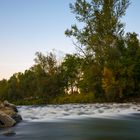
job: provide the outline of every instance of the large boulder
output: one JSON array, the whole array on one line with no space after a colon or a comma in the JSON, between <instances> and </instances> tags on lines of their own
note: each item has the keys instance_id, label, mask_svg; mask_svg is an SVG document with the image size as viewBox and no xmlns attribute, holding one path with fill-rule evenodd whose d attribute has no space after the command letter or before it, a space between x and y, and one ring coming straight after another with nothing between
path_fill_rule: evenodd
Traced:
<instances>
[{"instance_id":1,"label":"large boulder","mask_svg":"<svg viewBox=\"0 0 140 140\"><path fill-rule=\"evenodd\" d=\"M9 127L13 126L18 123L22 120L22 118L20 114L18 114L18 111L15 105L12 104L7 101L3 101L5 102L1 103L0 108L0 128Z\"/></svg>"},{"instance_id":2,"label":"large boulder","mask_svg":"<svg viewBox=\"0 0 140 140\"><path fill-rule=\"evenodd\" d=\"M2 111L0 111L0 128L9 127L10 127L16 124L16 121Z\"/></svg>"}]
</instances>

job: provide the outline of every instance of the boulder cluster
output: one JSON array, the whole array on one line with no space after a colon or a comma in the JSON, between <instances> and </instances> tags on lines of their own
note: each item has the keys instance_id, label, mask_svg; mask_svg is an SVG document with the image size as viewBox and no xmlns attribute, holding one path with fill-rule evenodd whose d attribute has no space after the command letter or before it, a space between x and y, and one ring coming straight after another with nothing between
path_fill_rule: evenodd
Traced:
<instances>
[{"instance_id":1,"label":"boulder cluster","mask_svg":"<svg viewBox=\"0 0 140 140\"><path fill-rule=\"evenodd\" d=\"M18 113L17 107L13 104L12 104L7 101L5 101L1 103L0 106L0 128L12 127L13 126L20 122L22 119L21 115Z\"/></svg>"}]
</instances>

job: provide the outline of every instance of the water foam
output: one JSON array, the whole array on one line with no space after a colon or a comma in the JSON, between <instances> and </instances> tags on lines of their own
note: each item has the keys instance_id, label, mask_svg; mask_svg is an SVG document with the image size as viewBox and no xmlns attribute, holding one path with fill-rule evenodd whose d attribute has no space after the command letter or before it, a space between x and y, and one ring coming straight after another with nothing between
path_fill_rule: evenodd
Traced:
<instances>
[{"instance_id":1,"label":"water foam","mask_svg":"<svg viewBox=\"0 0 140 140\"><path fill-rule=\"evenodd\" d=\"M75 104L59 105L55 105L37 106L23 106L19 107L19 111L22 116L24 120L31 121L50 121L66 119L80 118L95 117L99 118L104 117L110 117L114 116L115 117L121 115L127 115L135 113L140 113L140 104L134 104L131 103L127 104Z\"/></svg>"}]
</instances>

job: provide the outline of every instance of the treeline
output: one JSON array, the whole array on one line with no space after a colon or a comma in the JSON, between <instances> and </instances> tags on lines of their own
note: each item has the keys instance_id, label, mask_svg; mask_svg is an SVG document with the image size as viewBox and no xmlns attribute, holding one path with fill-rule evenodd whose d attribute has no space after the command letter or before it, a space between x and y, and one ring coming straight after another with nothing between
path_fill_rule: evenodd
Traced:
<instances>
[{"instance_id":1,"label":"treeline","mask_svg":"<svg viewBox=\"0 0 140 140\"><path fill-rule=\"evenodd\" d=\"M67 54L64 58L60 65L56 58L55 54L51 53L45 55L39 52L36 53L35 64L28 70L23 73L19 73L15 74L8 80L4 80L0 81L0 99L3 100L7 99L8 100L20 103L30 103L34 104L41 103L67 103L76 102L80 103L87 102L118 102L130 100L140 98L140 43L138 37L136 33L124 33L124 25L120 20L125 13L126 10L129 5L129 0L92 0L91 2L84 0L77 0L74 4L70 4L71 11L76 14L76 18L81 24L82 22L82 27L80 28L76 25L72 25L70 29L66 30L65 34L70 37L74 37L76 47L78 50L77 54Z\"/></svg>"},{"instance_id":2,"label":"treeline","mask_svg":"<svg viewBox=\"0 0 140 140\"><path fill-rule=\"evenodd\" d=\"M74 55L68 54L65 57L62 63L60 65L56 59L56 55L55 54L51 52L46 55L43 54L37 51L35 61L35 65L30 68L30 69L25 71L24 73L20 73L20 72L15 74L8 80L3 79L0 83L0 99L3 100L9 100L9 101L21 104L26 104L47 103L57 103L78 102L87 102L91 100L90 97L93 98L93 94L88 94L87 92L84 96L80 90L82 89L82 84L80 87L80 83L82 79L82 64L84 59L79 57L75 54ZM87 97L86 98L85 100L83 96Z\"/></svg>"}]
</instances>

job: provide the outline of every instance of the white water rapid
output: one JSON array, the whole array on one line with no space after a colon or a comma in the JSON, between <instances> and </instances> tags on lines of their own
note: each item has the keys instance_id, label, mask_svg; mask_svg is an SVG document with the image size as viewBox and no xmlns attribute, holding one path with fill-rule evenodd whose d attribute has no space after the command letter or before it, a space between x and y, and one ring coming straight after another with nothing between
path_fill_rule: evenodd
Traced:
<instances>
[{"instance_id":1,"label":"white water rapid","mask_svg":"<svg viewBox=\"0 0 140 140\"><path fill-rule=\"evenodd\" d=\"M48 121L64 119L68 119L85 118L103 118L101 117L109 118L107 117L111 118L118 117L124 115L130 115L136 113L140 113L140 104L137 104L128 103L124 104L73 104L59 105L55 105L37 106L20 106L19 108L19 112L25 121Z\"/></svg>"}]
</instances>

